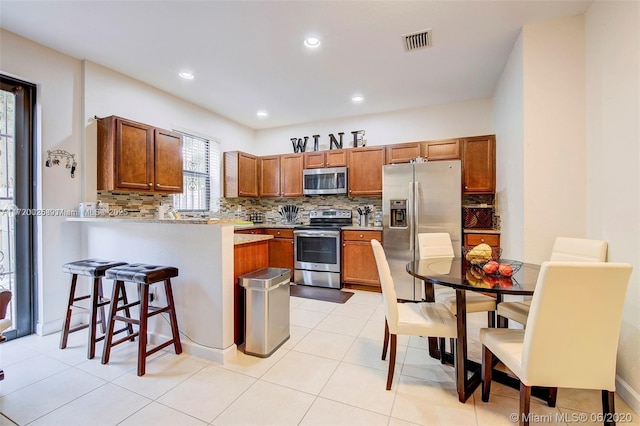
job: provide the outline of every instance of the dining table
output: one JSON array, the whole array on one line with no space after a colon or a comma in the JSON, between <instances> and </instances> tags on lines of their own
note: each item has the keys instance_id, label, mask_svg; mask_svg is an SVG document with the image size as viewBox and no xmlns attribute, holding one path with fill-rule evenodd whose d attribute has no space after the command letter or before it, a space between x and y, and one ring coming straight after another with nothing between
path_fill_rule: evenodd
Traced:
<instances>
[{"instance_id":1,"label":"dining table","mask_svg":"<svg viewBox=\"0 0 640 426\"><path fill-rule=\"evenodd\" d=\"M525 263L512 260L502 259L499 263L508 263L514 271L511 276L485 273L481 265L474 265L463 257L444 257L440 258L428 258L411 261L405 267L409 274L424 282L425 298L427 302L435 302L434 284L456 289L456 307L457 337L453 354L445 354L444 344L438 347L437 338L429 337L429 352L432 357L441 359L443 363L453 363L455 371L457 392L459 401L464 403L481 383L481 363L468 359L467 346L467 328L466 291L473 291L491 295L496 298L496 304L500 303L505 295L526 296L533 295L541 265ZM493 379L515 387L514 378L497 370ZM506 321L498 318L498 326L506 326Z\"/></svg>"}]
</instances>

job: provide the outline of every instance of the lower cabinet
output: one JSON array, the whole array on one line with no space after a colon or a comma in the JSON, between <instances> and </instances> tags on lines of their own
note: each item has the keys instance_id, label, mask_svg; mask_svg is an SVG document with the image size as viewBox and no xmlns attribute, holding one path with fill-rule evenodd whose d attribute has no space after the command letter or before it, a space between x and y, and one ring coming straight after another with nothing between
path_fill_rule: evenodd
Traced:
<instances>
[{"instance_id":1,"label":"lower cabinet","mask_svg":"<svg viewBox=\"0 0 640 426\"><path fill-rule=\"evenodd\" d=\"M342 280L343 284L353 284L362 285L380 288L380 282L377 267L370 240L376 239L382 242L382 231L369 231L349 230L342 232Z\"/></svg>"},{"instance_id":2,"label":"lower cabinet","mask_svg":"<svg viewBox=\"0 0 640 426\"><path fill-rule=\"evenodd\" d=\"M253 271L267 267L269 258L269 242L266 240L246 244L234 245L234 342L239 345L244 342L244 320L245 313L244 288L240 287L239 280L240 276ZM252 233L249 231L262 231L260 230L243 230L236 233Z\"/></svg>"},{"instance_id":3,"label":"lower cabinet","mask_svg":"<svg viewBox=\"0 0 640 426\"><path fill-rule=\"evenodd\" d=\"M471 233L467 233L464 237L464 245L472 247L483 243L488 245L494 248L500 248L500 234L487 234Z\"/></svg>"},{"instance_id":4,"label":"lower cabinet","mask_svg":"<svg viewBox=\"0 0 640 426\"><path fill-rule=\"evenodd\" d=\"M267 228L263 230L265 234L274 236L274 238L269 241L269 267L285 268L290 270L291 274L291 280L293 280L294 256L294 248L293 230L291 229Z\"/></svg>"}]
</instances>

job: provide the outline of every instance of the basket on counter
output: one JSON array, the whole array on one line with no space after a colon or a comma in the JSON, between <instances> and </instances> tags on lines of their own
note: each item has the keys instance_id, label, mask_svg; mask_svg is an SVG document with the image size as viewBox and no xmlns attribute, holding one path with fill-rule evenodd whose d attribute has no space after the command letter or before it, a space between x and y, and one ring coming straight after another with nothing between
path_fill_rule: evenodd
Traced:
<instances>
[{"instance_id":1,"label":"basket on counter","mask_svg":"<svg viewBox=\"0 0 640 426\"><path fill-rule=\"evenodd\" d=\"M489 229L493 228L493 207L463 207L463 227L469 229L477 228L484 229Z\"/></svg>"}]
</instances>

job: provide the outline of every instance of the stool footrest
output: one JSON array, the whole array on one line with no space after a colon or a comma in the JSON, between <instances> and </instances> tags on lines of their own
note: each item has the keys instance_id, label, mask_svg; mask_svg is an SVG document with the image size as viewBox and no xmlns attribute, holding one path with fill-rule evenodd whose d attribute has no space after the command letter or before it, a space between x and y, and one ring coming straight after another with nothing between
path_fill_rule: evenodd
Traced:
<instances>
[{"instance_id":1,"label":"stool footrest","mask_svg":"<svg viewBox=\"0 0 640 426\"><path fill-rule=\"evenodd\" d=\"M139 332L135 332L132 334L130 334L126 336L111 343L111 347L115 346L128 340L131 340L139 336L140 333Z\"/></svg>"},{"instance_id":2,"label":"stool footrest","mask_svg":"<svg viewBox=\"0 0 640 426\"><path fill-rule=\"evenodd\" d=\"M138 319L125 317L119 316L115 316L115 321L120 321L129 324L139 325L139 323L140 323Z\"/></svg>"},{"instance_id":3,"label":"stool footrest","mask_svg":"<svg viewBox=\"0 0 640 426\"><path fill-rule=\"evenodd\" d=\"M88 299L92 296L90 295L91 294L77 297L76 296L73 300L74 302Z\"/></svg>"},{"instance_id":4,"label":"stool footrest","mask_svg":"<svg viewBox=\"0 0 640 426\"><path fill-rule=\"evenodd\" d=\"M116 312L140 305L140 301L135 301L137 302L128 303L121 306L114 310L116 311Z\"/></svg>"},{"instance_id":5,"label":"stool footrest","mask_svg":"<svg viewBox=\"0 0 640 426\"><path fill-rule=\"evenodd\" d=\"M174 343L174 341L173 339L165 342L147 351L146 352L146 356L148 356L170 345Z\"/></svg>"},{"instance_id":6,"label":"stool footrest","mask_svg":"<svg viewBox=\"0 0 640 426\"><path fill-rule=\"evenodd\" d=\"M149 307L149 313L146 315L149 317L157 315L171 310L172 307L170 306L166 306L164 307Z\"/></svg>"},{"instance_id":7,"label":"stool footrest","mask_svg":"<svg viewBox=\"0 0 640 426\"><path fill-rule=\"evenodd\" d=\"M80 324L73 327L69 328L69 333L72 333L76 331L82 330L89 327L89 324Z\"/></svg>"}]
</instances>

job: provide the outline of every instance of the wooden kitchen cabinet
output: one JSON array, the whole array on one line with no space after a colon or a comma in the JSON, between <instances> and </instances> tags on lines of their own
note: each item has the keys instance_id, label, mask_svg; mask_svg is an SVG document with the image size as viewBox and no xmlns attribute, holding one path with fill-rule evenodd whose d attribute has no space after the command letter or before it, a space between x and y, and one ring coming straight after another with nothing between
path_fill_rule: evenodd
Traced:
<instances>
[{"instance_id":1,"label":"wooden kitchen cabinet","mask_svg":"<svg viewBox=\"0 0 640 426\"><path fill-rule=\"evenodd\" d=\"M269 267L285 268L290 270L292 281L294 274L294 240L293 229L271 228L267 228L263 230L265 234L274 236L274 238L269 241Z\"/></svg>"},{"instance_id":2,"label":"wooden kitchen cabinet","mask_svg":"<svg viewBox=\"0 0 640 426\"><path fill-rule=\"evenodd\" d=\"M460 159L460 143L459 139L448 139L446 140L424 142L422 145L422 156L426 158L430 161Z\"/></svg>"},{"instance_id":3,"label":"wooden kitchen cabinet","mask_svg":"<svg viewBox=\"0 0 640 426\"><path fill-rule=\"evenodd\" d=\"M259 178L260 197L279 197L281 194L280 179L280 172L281 164L279 155L267 156L260 158Z\"/></svg>"},{"instance_id":4,"label":"wooden kitchen cabinet","mask_svg":"<svg viewBox=\"0 0 640 426\"><path fill-rule=\"evenodd\" d=\"M343 149L336 149L338 150L318 151L308 152L304 154L304 169L320 168L341 167L347 166L347 151Z\"/></svg>"},{"instance_id":5,"label":"wooden kitchen cabinet","mask_svg":"<svg viewBox=\"0 0 640 426\"><path fill-rule=\"evenodd\" d=\"M389 145L386 146L386 164L390 164L407 163L411 160L421 156L421 142L416 142L414 143L409 143Z\"/></svg>"},{"instance_id":6,"label":"wooden kitchen cabinet","mask_svg":"<svg viewBox=\"0 0 640 426\"><path fill-rule=\"evenodd\" d=\"M302 179L303 161L303 154L286 154L280 156L281 197L303 197L303 183Z\"/></svg>"},{"instance_id":7,"label":"wooden kitchen cabinet","mask_svg":"<svg viewBox=\"0 0 640 426\"><path fill-rule=\"evenodd\" d=\"M182 153L183 141L181 135L177 133L114 116L98 119L97 162L97 190L118 190L142 192L154 192L170 194L183 192L183 161Z\"/></svg>"},{"instance_id":8,"label":"wooden kitchen cabinet","mask_svg":"<svg viewBox=\"0 0 640 426\"><path fill-rule=\"evenodd\" d=\"M239 151L224 152L224 197L259 197L258 178L258 167L259 157Z\"/></svg>"},{"instance_id":9,"label":"wooden kitchen cabinet","mask_svg":"<svg viewBox=\"0 0 640 426\"><path fill-rule=\"evenodd\" d=\"M464 245L473 247L474 246L484 243L494 248L500 248L500 234L484 234L472 233L468 233L464 235Z\"/></svg>"},{"instance_id":10,"label":"wooden kitchen cabinet","mask_svg":"<svg viewBox=\"0 0 640 426\"><path fill-rule=\"evenodd\" d=\"M351 284L362 285L380 288L380 282L376 263L371 244L371 239L376 239L382 243L382 231L360 231L350 230L342 232L342 282L345 284Z\"/></svg>"},{"instance_id":11,"label":"wooden kitchen cabinet","mask_svg":"<svg viewBox=\"0 0 640 426\"><path fill-rule=\"evenodd\" d=\"M495 135L483 136L467 138L462 139L462 190L463 194L491 194L495 193L495 182L496 178L495 163Z\"/></svg>"},{"instance_id":12,"label":"wooden kitchen cabinet","mask_svg":"<svg viewBox=\"0 0 640 426\"><path fill-rule=\"evenodd\" d=\"M382 196L382 168L385 163L385 146L379 146L377 147L369 147L355 148L348 150L348 184L350 197L361 196Z\"/></svg>"}]
</instances>

